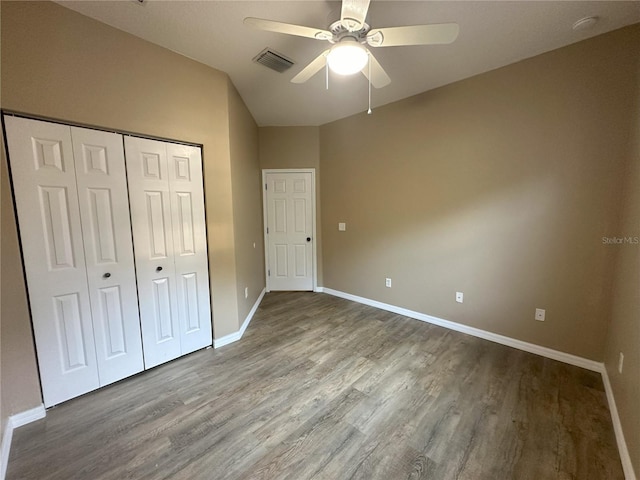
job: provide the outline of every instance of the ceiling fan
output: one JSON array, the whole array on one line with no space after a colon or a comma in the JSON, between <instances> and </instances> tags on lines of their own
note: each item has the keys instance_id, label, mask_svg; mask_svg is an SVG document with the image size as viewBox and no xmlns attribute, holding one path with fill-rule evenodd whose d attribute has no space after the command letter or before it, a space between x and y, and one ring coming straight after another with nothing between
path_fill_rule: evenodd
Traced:
<instances>
[{"instance_id":1,"label":"ceiling fan","mask_svg":"<svg viewBox=\"0 0 640 480\"><path fill-rule=\"evenodd\" d=\"M342 0L341 19L333 23L325 30L250 17L244 19L245 24L262 30L328 41L332 46L320 54L290 81L294 83L305 83L326 65L337 74L351 75L361 71L375 88L381 88L389 84L391 80L383 68L366 46L377 48L395 46L449 44L458 37L459 29L458 23L450 23L392 27L372 29L365 21L371 0ZM369 68L364 68L369 63Z\"/></svg>"}]
</instances>

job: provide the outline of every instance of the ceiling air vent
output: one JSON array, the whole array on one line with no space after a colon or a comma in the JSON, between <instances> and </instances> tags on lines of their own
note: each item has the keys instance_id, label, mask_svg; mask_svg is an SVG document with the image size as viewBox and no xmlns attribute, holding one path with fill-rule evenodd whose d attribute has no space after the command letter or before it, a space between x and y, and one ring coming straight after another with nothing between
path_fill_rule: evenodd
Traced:
<instances>
[{"instance_id":1,"label":"ceiling air vent","mask_svg":"<svg viewBox=\"0 0 640 480\"><path fill-rule=\"evenodd\" d=\"M261 64L271 69L281 73L287 70L293 66L294 62L283 55L272 50L268 48L266 48L255 57L253 59L254 62Z\"/></svg>"}]
</instances>

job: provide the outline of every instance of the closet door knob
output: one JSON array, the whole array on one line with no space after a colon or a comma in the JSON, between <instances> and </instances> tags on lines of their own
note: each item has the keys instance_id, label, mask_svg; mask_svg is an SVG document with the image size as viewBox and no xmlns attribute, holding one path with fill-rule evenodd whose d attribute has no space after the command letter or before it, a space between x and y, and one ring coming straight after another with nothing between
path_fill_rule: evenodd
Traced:
<instances>
[{"instance_id":1,"label":"closet door knob","mask_svg":"<svg viewBox=\"0 0 640 480\"><path fill-rule=\"evenodd\" d=\"M112 275L108 272L103 274L103 278L108 278Z\"/></svg>"},{"instance_id":2,"label":"closet door knob","mask_svg":"<svg viewBox=\"0 0 640 480\"><path fill-rule=\"evenodd\" d=\"M162 271L163 267L162 266L159 266L156 268L156 272L158 272Z\"/></svg>"}]
</instances>

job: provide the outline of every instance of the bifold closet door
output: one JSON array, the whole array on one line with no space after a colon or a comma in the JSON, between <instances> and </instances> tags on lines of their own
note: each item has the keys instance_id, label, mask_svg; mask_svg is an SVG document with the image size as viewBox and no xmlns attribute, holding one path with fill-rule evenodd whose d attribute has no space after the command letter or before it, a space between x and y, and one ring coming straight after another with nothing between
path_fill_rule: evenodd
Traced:
<instances>
[{"instance_id":1,"label":"bifold closet door","mask_svg":"<svg viewBox=\"0 0 640 480\"><path fill-rule=\"evenodd\" d=\"M143 370L142 353L122 141L122 135L15 117L5 117L5 122L20 234L45 407L52 406Z\"/></svg>"},{"instance_id":2,"label":"bifold closet door","mask_svg":"<svg viewBox=\"0 0 640 480\"><path fill-rule=\"evenodd\" d=\"M125 147L133 232L145 365L151 367L206 346L212 343L202 177L201 155L199 148L133 137L125 137Z\"/></svg>"},{"instance_id":3,"label":"bifold closet door","mask_svg":"<svg viewBox=\"0 0 640 480\"><path fill-rule=\"evenodd\" d=\"M103 386L144 370L130 219L122 135L83 128L71 127L81 219L82 223L89 294L91 305L100 383Z\"/></svg>"},{"instance_id":4,"label":"bifold closet door","mask_svg":"<svg viewBox=\"0 0 640 480\"><path fill-rule=\"evenodd\" d=\"M68 126L13 117L5 117L5 123L26 276L44 400L47 407L83 394L99 387L99 380L87 279L70 128Z\"/></svg>"},{"instance_id":5,"label":"bifold closet door","mask_svg":"<svg viewBox=\"0 0 640 480\"><path fill-rule=\"evenodd\" d=\"M211 345L212 339L206 235L201 151L198 147L167 143L167 159L169 166L169 182L174 242L174 253L177 289L178 310L181 332L181 350L183 355Z\"/></svg>"},{"instance_id":6,"label":"bifold closet door","mask_svg":"<svg viewBox=\"0 0 640 480\"><path fill-rule=\"evenodd\" d=\"M149 368L178 357L181 353L173 256L173 239L171 227L171 217L166 148L161 142L138 138L125 137L125 147L136 264L140 313L144 350L145 366Z\"/></svg>"}]
</instances>

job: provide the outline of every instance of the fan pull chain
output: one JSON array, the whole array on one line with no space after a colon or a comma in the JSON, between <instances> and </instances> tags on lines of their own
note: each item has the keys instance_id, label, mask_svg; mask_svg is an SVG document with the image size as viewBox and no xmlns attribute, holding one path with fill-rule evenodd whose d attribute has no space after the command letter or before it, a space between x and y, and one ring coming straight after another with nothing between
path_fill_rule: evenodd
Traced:
<instances>
[{"instance_id":1,"label":"fan pull chain","mask_svg":"<svg viewBox=\"0 0 640 480\"><path fill-rule=\"evenodd\" d=\"M369 57L368 66L368 109L367 113L368 115L372 114L371 103L371 55L368 51Z\"/></svg>"},{"instance_id":2,"label":"fan pull chain","mask_svg":"<svg viewBox=\"0 0 640 480\"><path fill-rule=\"evenodd\" d=\"M328 63L325 59L325 67L326 85L326 90L329 90L329 70Z\"/></svg>"}]
</instances>

